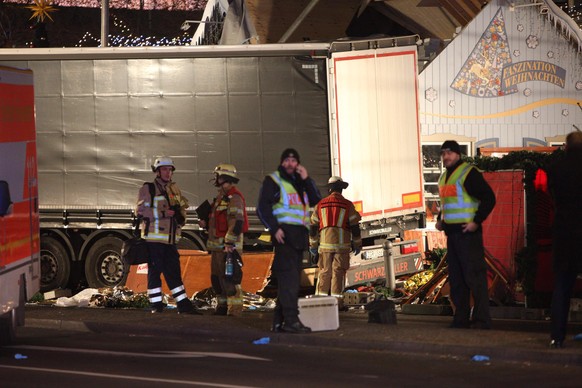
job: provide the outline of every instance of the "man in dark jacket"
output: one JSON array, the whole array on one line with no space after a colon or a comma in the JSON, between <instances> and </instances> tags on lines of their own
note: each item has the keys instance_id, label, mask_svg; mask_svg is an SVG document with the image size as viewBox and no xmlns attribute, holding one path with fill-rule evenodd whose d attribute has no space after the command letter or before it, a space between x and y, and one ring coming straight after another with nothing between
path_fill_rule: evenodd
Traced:
<instances>
[{"instance_id":1,"label":"man in dark jacket","mask_svg":"<svg viewBox=\"0 0 582 388\"><path fill-rule=\"evenodd\" d=\"M582 132L577 131L566 135L566 156L550 167L548 174L548 187L554 200L555 210L553 233L553 267L555 282L551 308L551 341L550 346L554 348L561 348L566 335L566 328L570 305L570 299L578 273L582 273L582 251L579 246L582 238Z\"/></svg>"},{"instance_id":2,"label":"man in dark jacket","mask_svg":"<svg viewBox=\"0 0 582 388\"><path fill-rule=\"evenodd\" d=\"M316 205L322 197L313 180L309 178L307 170L300 163L299 155L296 150L290 148L283 151L278 169L265 178L261 188L257 209L258 215L265 227L269 229L274 247L275 253L272 269L272 273L277 282L278 294L275 310L272 330L276 332L307 333L312 330L308 327L304 326L298 318L298 298L300 283L300 273L303 254L309 247L308 236L310 221L310 208Z\"/></svg>"},{"instance_id":3,"label":"man in dark jacket","mask_svg":"<svg viewBox=\"0 0 582 388\"><path fill-rule=\"evenodd\" d=\"M446 169L439 180L439 192L441 203L441 210L435 227L439 230L444 230L447 237L447 258L451 298L455 306L455 311L451 328L470 328L490 329L491 325L487 278L487 265L485 260L481 225L493 209L496 203L495 194L480 172L473 166L461 160L460 146L456 141L448 140L441 147L441 156ZM471 321L470 297L472 292L474 302L474 307Z\"/></svg>"}]
</instances>

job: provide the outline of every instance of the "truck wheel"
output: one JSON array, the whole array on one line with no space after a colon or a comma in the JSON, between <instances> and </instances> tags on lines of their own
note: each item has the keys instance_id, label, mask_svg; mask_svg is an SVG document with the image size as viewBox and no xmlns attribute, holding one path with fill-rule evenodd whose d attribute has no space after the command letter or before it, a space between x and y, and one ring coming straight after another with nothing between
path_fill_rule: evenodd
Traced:
<instances>
[{"instance_id":1,"label":"truck wheel","mask_svg":"<svg viewBox=\"0 0 582 388\"><path fill-rule=\"evenodd\" d=\"M87 282L90 288L111 287L125 284L128 273L125 269L125 264L120 254L123 241L119 238L115 237L106 237L100 239L89 249L85 263L85 273Z\"/></svg>"},{"instance_id":2,"label":"truck wheel","mask_svg":"<svg viewBox=\"0 0 582 388\"><path fill-rule=\"evenodd\" d=\"M41 284L40 291L43 292L49 291L58 288L66 288L69 280L71 263L68 253L62 245L55 239L51 237L41 237L41 250L40 254L41 274Z\"/></svg>"}]
</instances>

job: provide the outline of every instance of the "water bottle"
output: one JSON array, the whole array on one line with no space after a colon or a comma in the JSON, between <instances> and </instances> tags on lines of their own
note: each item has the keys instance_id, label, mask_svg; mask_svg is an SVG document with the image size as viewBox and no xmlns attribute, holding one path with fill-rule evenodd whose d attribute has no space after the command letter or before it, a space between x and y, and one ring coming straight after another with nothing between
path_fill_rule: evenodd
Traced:
<instances>
[{"instance_id":1,"label":"water bottle","mask_svg":"<svg viewBox=\"0 0 582 388\"><path fill-rule=\"evenodd\" d=\"M230 254L228 254L226 258L225 276L232 276L233 274L233 267L234 263L233 262L232 255Z\"/></svg>"}]
</instances>

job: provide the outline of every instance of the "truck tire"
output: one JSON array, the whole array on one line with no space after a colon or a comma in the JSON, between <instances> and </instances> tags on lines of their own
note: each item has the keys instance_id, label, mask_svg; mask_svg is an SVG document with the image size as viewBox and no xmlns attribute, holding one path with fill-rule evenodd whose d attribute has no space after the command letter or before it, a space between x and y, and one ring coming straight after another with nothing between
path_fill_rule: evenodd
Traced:
<instances>
[{"instance_id":1,"label":"truck tire","mask_svg":"<svg viewBox=\"0 0 582 388\"><path fill-rule=\"evenodd\" d=\"M40 254L41 274L41 280L40 291L43 292L50 291L57 288L67 288L71 267L71 262L66 249L59 242L59 241L51 237L43 236L41 239L41 250Z\"/></svg>"},{"instance_id":2,"label":"truck tire","mask_svg":"<svg viewBox=\"0 0 582 388\"><path fill-rule=\"evenodd\" d=\"M110 236L99 239L95 243L89 250L85 262L85 274L88 285L92 288L109 287L113 287L125 284L128 273L125 269L125 265L120 253L123 241L119 238Z\"/></svg>"}]
</instances>

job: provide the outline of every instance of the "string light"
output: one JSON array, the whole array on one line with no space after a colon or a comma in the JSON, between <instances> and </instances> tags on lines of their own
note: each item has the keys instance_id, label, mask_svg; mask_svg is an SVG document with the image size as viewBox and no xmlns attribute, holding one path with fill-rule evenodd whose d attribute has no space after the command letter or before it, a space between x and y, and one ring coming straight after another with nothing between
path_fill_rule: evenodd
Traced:
<instances>
[{"instance_id":1,"label":"string light","mask_svg":"<svg viewBox=\"0 0 582 388\"><path fill-rule=\"evenodd\" d=\"M113 9L155 10L182 11L192 11L203 10L208 0L109 0L109 7ZM101 0L50 0L51 6L68 7L101 8ZM24 4L26 5L30 4L31 0L8 0L2 2L7 3Z\"/></svg>"},{"instance_id":2,"label":"string light","mask_svg":"<svg viewBox=\"0 0 582 388\"><path fill-rule=\"evenodd\" d=\"M570 8L567 4L561 5L561 9L566 13L580 26L582 22L582 11L578 8L582 8L582 5L575 4L574 6Z\"/></svg>"},{"instance_id":3,"label":"string light","mask_svg":"<svg viewBox=\"0 0 582 388\"><path fill-rule=\"evenodd\" d=\"M109 45L113 47L122 47L163 46L182 46L189 45L191 40L191 35L183 33L181 36L171 38L165 37L146 36L142 35L138 36L133 36L130 29L124 21L113 15L113 26L120 29L120 34L109 34L108 37ZM86 32L75 47L89 47L100 46L100 38L93 36L90 32Z\"/></svg>"}]
</instances>

